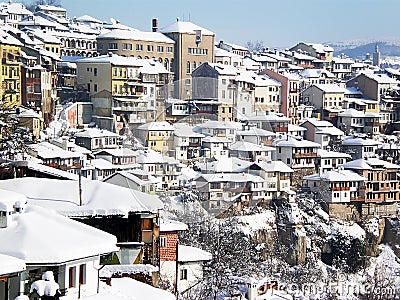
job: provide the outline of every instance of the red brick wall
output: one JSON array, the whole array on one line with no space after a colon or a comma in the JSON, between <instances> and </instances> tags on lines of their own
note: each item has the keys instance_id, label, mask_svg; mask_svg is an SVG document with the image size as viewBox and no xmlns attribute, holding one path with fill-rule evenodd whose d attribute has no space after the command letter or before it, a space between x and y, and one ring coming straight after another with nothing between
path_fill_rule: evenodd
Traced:
<instances>
[{"instance_id":1,"label":"red brick wall","mask_svg":"<svg viewBox=\"0 0 400 300\"><path fill-rule=\"evenodd\" d=\"M178 241L178 237L177 233L161 233L159 238L164 237L166 237L166 247L160 247L160 260L167 261L175 261L176 259L176 246Z\"/></svg>"}]
</instances>

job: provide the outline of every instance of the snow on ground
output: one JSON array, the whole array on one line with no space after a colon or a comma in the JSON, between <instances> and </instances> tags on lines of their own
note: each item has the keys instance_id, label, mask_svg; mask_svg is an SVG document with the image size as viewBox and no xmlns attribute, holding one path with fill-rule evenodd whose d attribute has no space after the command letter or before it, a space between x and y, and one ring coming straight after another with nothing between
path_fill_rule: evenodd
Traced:
<instances>
[{"instance_id":1,"label":"snow on ground","mask_svg":"<svg viewBox=\"0 0 400 300\"><path fill-rule=\"evenodd\" d=\"M98 295L87 297L81 298L84 300L144 300L142 299L151 300L174 300L175 296L171 293L164 290L153 287L149 285L130 278L111 278L111 287L100 281L100 290Z\"/></svg>"},{"instance_id":2,"label":"snow on ground","mask_svg":"<svg viewBox=\"0 0 400 300\"><path fill-rule=\"evenodd\" d=\"M256 214L237 217L236 218L238 222L239 228L245 235L252 236L255 232L263 230L274 230L276 227L275 213L272 211L267 211L262 213Z\"/></svg>"},{"instance_id":3,"label":"snow on ground","mask_svg":"<svg viewBox=\"0 0 400 300\"><path fill-rule=\"evenodd\" d=\"M380 233L379 229L380 219L378 218L373 218L369 220L368 221L365 225L364 225L366 229L367 232L371 233L375 236L378 237Z\"/></svg>"},{"instance_id":4,"label":"snow on ground","mask_svg":"<svg viewBox=\"0 0 400 300\"><path fill-rule=\"evenodd\" d=\"M331 225L331 231L333 236L339 233L344 234L342 235L353 237L354 239L358 239L363 240L365 237L365 231L356 223L351 224L343 222L343 223L336 222L332 222Z\"/></svg>"}]
</instances>

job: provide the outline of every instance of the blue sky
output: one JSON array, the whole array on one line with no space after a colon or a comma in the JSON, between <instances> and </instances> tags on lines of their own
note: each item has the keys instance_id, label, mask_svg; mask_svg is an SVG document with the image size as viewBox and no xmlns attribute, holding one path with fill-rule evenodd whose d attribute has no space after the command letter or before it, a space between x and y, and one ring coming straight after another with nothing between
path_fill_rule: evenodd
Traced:
<instances>
[{"instance_id":1,"label":"blue sky","mask_svg":"<svg viewBox=\"0 0 400 300\"><path fill-rule=\"evenodd\" d=\"M290 47L300 41L311 42L325 42L364 38L400 37L400 19L398 15L400 8L400 0L262 0L242 1L236 0L169 0L165 1L131 0L61 0L62 5L67 11L69 17L87 14L102 20L117 19L122 23L146 31L151 31L151 18L158 17L160 28L173 23L178 16L182 20L193 22L216 33L216 39L243 45L250 40L260 40L268 47Z\"/></svg>"}]
</instances>

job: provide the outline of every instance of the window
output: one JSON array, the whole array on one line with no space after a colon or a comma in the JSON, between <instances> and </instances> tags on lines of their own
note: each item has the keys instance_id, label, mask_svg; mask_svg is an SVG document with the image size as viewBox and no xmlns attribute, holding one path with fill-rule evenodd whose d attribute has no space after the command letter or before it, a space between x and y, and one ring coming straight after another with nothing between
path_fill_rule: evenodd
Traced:
<instances>
[{"instance_id":1,"label":"window","mask_svg":"<svg viewBox=\"0 0 400 300\"><path fill-rule=\"evenodd\" d=\"M160 247L166 247L166 243L167 245L166 240L167 240L166 237L160 237Z\"/></svg>"},{"instance_id":2,"label":"window","mask_svg":"<svg viewBox=\"0 0 400 300\"><path fill-rule=\"evenodd\" d=\"M76 267L69 267L69 288L72 288L76 286Z\"/></svg>"},{"instance_id":3,"label":"window","mask_svg":"<svg viewBox=\"0 0 400 300\"><path fill-rule=\"evenodd\" d=\"M86 284L86 264L81 264L79 267L79 284L81 284L79 285Z\"/></svg>"},{"instance_id":4,"label":"window","mask_svg":"<svg viewBox=\"0 0 400 300\"><path fill-rule=\"evenodd\" d=\"M118 50L118 44L116 43L109 43L109 50Z\"/></svg>"},{"instance_id":5,"label":"window","mask_svg":"<svg viewBox=\"0 0 400 300\"><path fill-rule=\"evenodd\" d=\"M161 53L164 52L164 47L162 46L157 46L157 52Z\"/></svg>"},{"instance_id":6,"label":"window","mask_svg":"<svg viewBox=\"0 0 400 300\"><path fill-rule=\"evenodd\" d=\"M97 92L98 90L97 84L94 84L94 92Z\"/></svg>"},{"instance_id":7,"label":"window","mask_svg":"<svg viewBox=\"0 0 400 300\"><path fill-rule=\"evenodd\" d=\"M173 51L173 47L167 47L166 50L167 53L172 53Z\"/></svg>"},{"instance_id":8,"label":"window","mask_svg":"<svg viewBox=\"0 0 400 300\"><path fill-rule=\"evenodd\" d=\"M143 45L141 44L136 44L136 50L139 51L143 51Z\"/></svg>"},{"instance_id":9,"label":"window","mask_svg":"<svg viewBox=\"0 0 400 300\"><path fill-rule=\"evenodd\" d=\"M154 46L152 45L147 45L147 51L149 52L153 52L154 50Z\"/></svg>"},{"instance_id":10,"label":"window","mask_svg":"<svg viewBox=\"0 0 400 300\"><path fill-rule=\"evenodd\" d=\"M189 74L191 73L191 66L190 61L187 61L187 64L186 73Z\"/></svg>"},{"instance_id":11,"label":"window","mask_svg":"<svg viewBox=\"0 0 400 300\"><path fill-rule=\"evenodd\" d=\"M181 269L180 272L180 279L183 280L187 280L187 269Z\"/></svg>"},{"instance_id":12,"label":"window","mask_svg":"<svg viewBox=\"0 0 400 300\"><path fill-rule=\"evenodd\" d=\"M123 50L127 50L132 51L133 47L132 48L132 44L128 43L123 43Z\"/></svg>"},{"instance_id":13,"label":"window","mask_svg":"<svg viewBox=\"0 0 400 300\"><path fill-rule=\"evenodd\" d=\"M98 75L97 68L95 68L93 69L94 75L95 76L97 76Z\"/></svg>"}]
</instances>

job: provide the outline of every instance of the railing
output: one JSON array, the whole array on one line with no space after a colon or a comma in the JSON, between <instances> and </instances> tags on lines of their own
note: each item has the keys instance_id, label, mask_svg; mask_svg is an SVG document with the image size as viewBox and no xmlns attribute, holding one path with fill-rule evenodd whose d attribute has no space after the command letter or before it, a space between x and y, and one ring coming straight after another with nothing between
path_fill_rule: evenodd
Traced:
<instances>
[{"instance_id":1,"label":"railing","mask_svg":"<svg viewBox=\"0 0 400 300\"><path fill-rule=\"evenodd\" d=\"M317 157L317 153L312 152L310 153L293 153L293 157L296 158L310 158Z\"/></svg>"},{"instance_id":2,"label":"railing","mask_svg":"<svg viewBox=\"0 0 400 300\"><path fill-rule=\"evenodd\" d=\"M353 197L350 197L350 201L359 201L363 202L365 201L365 197L363 196L357 196Z\"/></svg>"},{"instance_id":3,"label":"railing","mask_svg":"<svg viewBox=\"0 0 400 300\"><path fill-rule=\"evenodd\" d=\"M332 187L331 190L334 191L350 191L350 187Z\"/></svg>"}]
</instances>

